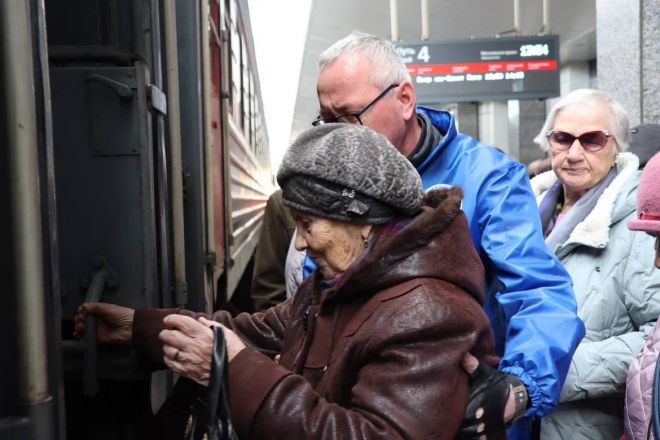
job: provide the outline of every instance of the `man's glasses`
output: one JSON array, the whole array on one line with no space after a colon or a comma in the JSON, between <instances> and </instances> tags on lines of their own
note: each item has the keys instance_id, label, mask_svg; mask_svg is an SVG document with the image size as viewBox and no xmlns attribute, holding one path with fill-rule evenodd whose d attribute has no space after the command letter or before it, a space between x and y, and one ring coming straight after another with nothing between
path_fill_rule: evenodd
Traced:
<instances>
[{"instance_id":1,"label":"man's glasses","mask_svg":"<svg viewBox=\"0 0 660 440\"><path fill-rule=\"evenodd\" d=\"M367 110L373 106L388 93L391 89L398 87L401 83L394 83L386 88L360 111L343 114L339 116L330 118L325 118L320 115L311 123L315 126L332 123L341 123L358 124L363 125L363 124L360 118Z\"/></svg>"},{"instance_id":2,"label":"man's glasses","mask_svg":"<svg viewBox=\"0 0 660 440\"><path fill-rule=\"evenodd\" d=\"M612 137L607 130L602 130L586 132L578 136L573 135L562 131L557 131L551 130L546 133L546 138L553 149L560 151L568 150L577 138L584 149L590 152L595 152L600 150L605 147L610 137Z\"/></svg>"}]
</instances>

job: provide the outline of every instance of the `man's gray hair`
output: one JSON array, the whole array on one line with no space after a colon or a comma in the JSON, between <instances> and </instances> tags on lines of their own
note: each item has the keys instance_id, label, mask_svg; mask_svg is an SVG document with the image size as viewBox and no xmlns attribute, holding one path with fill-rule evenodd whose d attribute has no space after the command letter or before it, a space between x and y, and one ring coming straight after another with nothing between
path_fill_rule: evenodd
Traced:
<instances>
[{"instance_id":1,"label":"man's gray hair","mask_svg":"<svg viewBox=\"0 0 660 440\"><path fill-rule=\"evenodd\" d=\"M534 138L534 142L538 144L542 150L549 151L549 144L545 134L553 127L557 114L563 109L569 106L590 103L607 106L609 112L613 133L609 133L614 137L617 152L624 152L629 148L630 140L630 132L628 116L626 111L622 105L605 92L593 89L578 89L561 98L551 109L539 134Z\"/></svg>"},{"instance_id":2,"label":"man's gray hair","mask_svg":"<svg viewBox=\"0 0 660 440\"><path fill-rule=\"evenodd\" d=\"M385 88L391 84L403 81L411 81L411 78L404 63L403 63L394 46L391 42L372 35L355 31L338 41L321 53L318 64L319 72L342 56L350 53L357 52L364 54L373 67L370 80L375 85L381 88Z\"/></svg>"}]
</instances>

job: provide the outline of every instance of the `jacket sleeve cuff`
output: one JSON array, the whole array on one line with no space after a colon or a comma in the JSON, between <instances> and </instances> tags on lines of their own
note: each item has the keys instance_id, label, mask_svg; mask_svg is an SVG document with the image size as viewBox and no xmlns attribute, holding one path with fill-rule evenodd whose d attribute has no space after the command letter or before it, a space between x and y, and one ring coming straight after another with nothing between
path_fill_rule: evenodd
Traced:
<instances>
[{"instance_id":1,"label":"jacket sleeve cuff","mask_svg":"<svg viewBox=\"0 0 660 440\"><path fill-rule=\"evenodd\" d=\"M263 402L279 381L292 373L288 370L276 364L273 360L253 349L247 348L240 351L229 364L228 374L229 396L230 408L233 421L241 438L250 436L251 429L254 420Z\"/></svg>"},{"instance_id":2,"label":"jacket sleeve cuff","mask_svg":"<svg viewBox=\"0 0 660 440\"><path fill-rule=\"evenodd\" d=\"M163 319L166 315L177 313L178 309L136 309L133 321L133 333L132 338L133 346L136 352L137 359L140 364L152 371L166 368L163 359L162 343L157 335L164 329L163 323Z\"/></svg>"},{"instance_id":3,"label":"jacket sleeve cuff","mask_svg":"<svg viewBox=\"0 0 660 440\"><path fill-rule=\"evenodd\" d=\"M518 366L501 367L502 372L515 376L522 382L523 382L527 390L530 405L524 415L526 417L533 416L539 418L547 414L555 405L548 405L544 400L541 390L534 379L524 370Z\"/></svg>"}]
</instances>

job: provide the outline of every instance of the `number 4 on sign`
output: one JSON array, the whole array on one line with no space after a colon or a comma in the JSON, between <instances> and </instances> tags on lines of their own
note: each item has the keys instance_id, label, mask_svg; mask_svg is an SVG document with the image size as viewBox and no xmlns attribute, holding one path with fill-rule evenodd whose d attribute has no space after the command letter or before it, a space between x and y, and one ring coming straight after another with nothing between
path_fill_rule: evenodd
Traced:
<instances>
[{"instance_id":1,"label":"number 4 on sign","mask_svg":"<svg viewBox=\"0 0 660 440\"><path fill-rule=\"evenodd\" d=\"M430 57L428 49L428 46L422 46L417 56L417 59L423 60L426 64L429 61Z\"/></svg>"}]
</instances>

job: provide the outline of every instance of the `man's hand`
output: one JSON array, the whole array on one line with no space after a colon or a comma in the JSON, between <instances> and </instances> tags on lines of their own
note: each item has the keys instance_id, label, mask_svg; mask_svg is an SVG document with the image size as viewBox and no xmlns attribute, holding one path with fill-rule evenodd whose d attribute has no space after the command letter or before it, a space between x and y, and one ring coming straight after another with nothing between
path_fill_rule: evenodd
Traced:
<instances>
[{"instance_id":1,"label":"man's hand","mask_svg":"<svg viewBox=\"0 0 660 440\"><path fill-rule=\"evenodd\" d=\"M461 438L484 440L494 438L498 438L504 435L506 425L516 416L515 397L512 388L513 377L490 367L485 363L480 363L473 355L467 354L463 360L463 366L470 376L470 397L460 433Z\"/></svg>"},{"instance_id":2,"label":"man's hand","mask_svg":"<svg viewBox=\"0 0 660 440\"><path fill-rule=\"evenodd\" d=\"M79 339L85 331L85 318L88 314L96 318L97 328L97 342L104 344L130 345L132 341L133 319L135 311L129 308L107 303L83 303L79 307L74 319L74 337Z\"/></svg>"}]
</instances>

